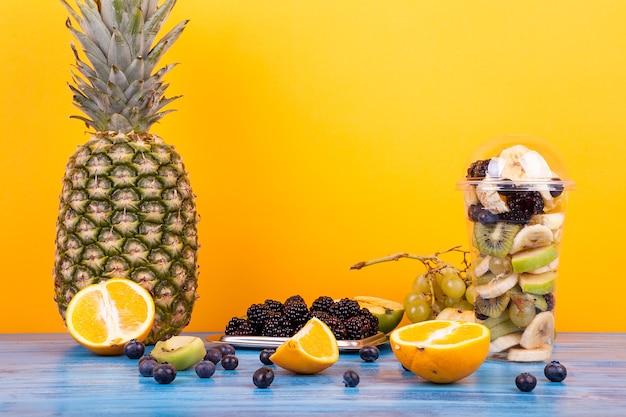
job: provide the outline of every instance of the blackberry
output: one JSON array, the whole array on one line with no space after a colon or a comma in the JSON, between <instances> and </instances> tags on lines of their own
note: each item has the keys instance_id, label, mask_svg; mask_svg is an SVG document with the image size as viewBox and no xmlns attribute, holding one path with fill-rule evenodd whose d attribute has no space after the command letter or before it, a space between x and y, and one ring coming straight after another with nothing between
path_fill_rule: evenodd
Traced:
<instances>
[{"instance_id":1,"label":"blackberry","mask_svg":"<svg viewBox=\"0 0 626 417\"><path fill-rule=\"evenodd\" d=\"M324 323L328 325L337 340L347 340L347 331L345 325L343 321L337 317L329 314L329 315L323 318L320 318Z\"/></svg>"},{"instance_id":2,"label":"blackberry","mask_svg":"<svg viewBox=\"0 0 626 417\"><path fill-rule=\"evenodd\" d=\"M334 303L334 301L331 297L327 296L321 296L316 299L315 299L311 305L311 310L316 310L328 312L330 311L330 309Z\"/></svg>"},{"instance_id":3,"label":"blackberry","mask_svg":"<svg viewBox=\"0 0 626 417\"><path fill-rule=\"evenodd\" d=\"M255 331L254 327L248 320L239 318L234 316L229 322L226 327L225 332L226 335L243 336L248 336L255 335Z\"/></svg>"},{"instance_id":4,"label":"blackberry","mask_svg":"<svg viewBox=\"0 0 626 417\"><path fill-rule=\"evenodd\" d=\"M368 333L367 331L367 336L372 336L378 333L378 329L379 323L378 317L373 314L367 309L363 308L360 315L369 323L370 329Z\"/></svg>"},{"instance_id":5,"label":"blackberry","mask_svg":"<svg viewBox=\"0 0 626 417\"><path fill-rule=\"evenodd\" d=\"M279 301L270 299L266 299L264 303L269 309L275 312L282 312L283 308L283 304Z\"/></svg>"},{"instance_id":6,"label":"blackberry","mask_svg":"<svg viewBox=\"0 0 626 417\"><path fill-rule=\"evenodd\" d=\"M311 317L315 317L323 321L325 321L326 318L333 317L328 311L315 310L311 308L310 313Z\"/></svg>"},{"instance_id":7,"label":"blackberry","mask_svg":"<svg viewBox=\"0 0 626 417\"><path fill-rule=\"evenodd\" d=\"M261 331L261 336L274 337L288 337L292 336L295 332L293 327L290 321L282 314L276 314L266 320L263 325Z\"/></svg>"},{"instance_id":8,"label":"blackberry","mask_svg":"<svg viewBox=\"0 0 626 417\"><path fill-rule=\"evenodd\" d=\"M294 302L298 302L305 303L305 301L303 297L299 295L292 295L285 300L284 304L288 304Z\"/></svg>"},{"instance_id":9,"label":"blackberry","mask_svg":"<svg viewBox=\"0 0 626 417\"><path fill-rule=\"evenodd\" d=\"M360 316L354 316L344 320L344 324L346 329L347 335L347 340L356 340L364 338L370 330L370 324Z\"/></svg>"},{"instance_id":10,"label":"blackberry","mask_svg":"<svg viewBox=\"0 0 626 417\"><path fill-rule=\"evenodd\" d=\"M271 314L271 310L264 304L252 304L247 310L247 318L250 323L254 326L259 327L263 325L263 324Z\"/></svg>"},{"instance_id":11,"label":"blackberry","mask_svg":"<svg viewBox=\"0 0 626 417\"><path fill-rule=\"evenodd\" d=\"M511 211L499 214L500 220L506 221L512 223L526 224L534 214L538 214L542 212L544 208L544 203L540 193L536 191L520 191L507 196L506 201L510 210Z\"/></svg>"},{"instance_id":12,"label":"blackberry","mask_svg":"<svg viewBox=\"0 0 626 417\"><path fill-rule=\"evenodd\" d=\"M483 179L486 175L488 170L488 166L490 162L490 158L486 160L479 160L471 163L467 171L467 179Z\"/></svg>"},{"instance_id":13,"label":"blackberry","mask_svg":"<svg viewBox=\"0 0 626 417\"><path fill-rule=\"evenodd\" d=\"M284 316L293 324L302 324L307 322L310 317L309 310L305 302L298 302L294 301L284 305L283 312Z\"/></svg>"},{"instance_id":14,"label":"blackberry","mask_svg":"<svg viewBox=\"0 0 626 417\"><path fill-rule=\"evenodd\" d=\"M330 310L330 313L344 320L354 316L358 315L360 311L360 306L357 301L348 298L344 298L339 301L333 304Z\"/></svg>"}]
</instances>

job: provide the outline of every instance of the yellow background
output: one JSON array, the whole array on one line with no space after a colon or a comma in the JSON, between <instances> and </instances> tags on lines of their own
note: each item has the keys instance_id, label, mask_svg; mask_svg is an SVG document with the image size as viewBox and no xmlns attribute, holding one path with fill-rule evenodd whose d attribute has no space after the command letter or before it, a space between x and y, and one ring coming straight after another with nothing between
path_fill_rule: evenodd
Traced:
<instances>
[{"instance_id":1,"label":"yellow background","mask_svg":"<svg viewBox=\"0 0 626 417\"><path fill-rule=\"evenodd\" d=\"M626 331L623 309L626 279L620 265L624 257L626 170L626 2L599 0L426 1L180 0L168 24L191 18L184 34L162 63L181 62L169 76L169 95L184 94L173 106L178 109L153 129L180 150L189 171L200 214L200 295L188 331L222 330L231 316L242 314L250 303L299 293L310 302L319 295L338 297L366 294L401 300L422 267L409 259L350 272L352 263L400 251L427 254L466 242L462 197L454 185L465 173L467 155L486 139L506 133L537 134L560 150L578 190L571 192L558 289L557 328L563 331ZM0 2L0 182L0 262L1 270L0 333L65 331L53 301L52 274L55 226L60 181L67 158L88 137L83 123L67 118L75 112L67 85L72 61L64 7L57 0L23 1Z\"/></svg>"}]
</instances>

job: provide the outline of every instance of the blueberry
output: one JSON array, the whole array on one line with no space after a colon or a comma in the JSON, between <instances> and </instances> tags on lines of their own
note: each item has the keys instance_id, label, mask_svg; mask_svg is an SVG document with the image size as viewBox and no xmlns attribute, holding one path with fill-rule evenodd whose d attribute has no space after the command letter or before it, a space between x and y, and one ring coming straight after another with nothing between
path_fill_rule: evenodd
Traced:
<instances>
[{"instance_id":1,"label":"blueberry","mask_svg":"<svg viewBox=\"0 0 626 417\"><path fill-rule=\"evenodd\" d=\"M156 361L156 358L148 354L149 355L144 355L140 357L138 363L141 364L144 360L148 360L148 359Z\"/></svg>"},{"instance_id":2,"label":"blueberry","mask_svg":"<svg viewBox=\"0 0 626 417\"><path fill-rule=\"evenodd\" d=\"M145 351L145 345L141 342L135 339L131 339L124 347L124 352L127 357L131 359L137 359L141 358Z\"/></svg>"},{"instance_id":3,"label":"blueberry","mask_svg":"<svg viewBox=\"0 0 626 417\"><path fill-rule=\"evenodd\" d=\"M218 347L222 354L222 356L230 354L230 355L234 355L235 353L235 349L232 345L228 344L220 344Z\"/></svg>"},{"instance_id":4,"label":"blueberry","mask_svg":"<svg viewBox=\"0 0 626 417\"><path fill-rule=\"evenodd\" d=\"M346 387L355 387L359 384L360 380L358 373L353 370L348 370L344 372L343 377L343 381Z\"/></svg>"},{"instance_id":5,"label":"blueberry","mask_svg":"<svg viewBox=\"0 0 626 417\"><path fill-rule=\"evenodd\" d=\"M161 363L163 364L158 364L154 367L153 372L153 377L157 383L162 384L168 384L172 382L176 377L176 371L175 367L168 363Z\"/></svg>"},{"instance_id":6,"label":"blueberry","mask_svg":"<svg viewBox=\"0 0 626 417\"><path fill-rule=\"evenodd\" d=\"M218 364L221 360L223 355L222 356L222 351L218 348L211 348L207 350L205 355L204 360L208 360L214 363L214 364Z\"/></svg>"},{"instance_id":7,"label":"blueberry","mask_svg":"<svg viewBox=\"0 0 626 417\"><path fill-rule=\"evenodd\" d=\"M495 223L499 221L499 216L486 209L482 209L477 215L477 221L481 223L482 224L491 224Z\"/></svg>"},{"instance_id":8,"label":"blueberry","mask_svg":"<svg viewBox=\"0 0 626 417\"><path fill-rule=\"evenodd\" d=\"M520 374L515 378L515 383L517 387L520 391L526 392L530 392L536 387L537 381L536 377L530 373L524 372Z\"/></svg>"},{"instance_id":9,"label":"blueberry","mask_svg":"<svg viewBox=\"0 0 626 417\"><path fill-rule=\"evenodd\" d=\"M567 368L558 361L552 361L546 365L544 369L544 374L549 381L553 382L561 382L566 378L567 374Z\"/></svg>"},{"instance_id":10,"label":"blueberry","mask_svg":"<svg viewBox=\"0 0 626 417\"><path fill-rule=\"evenodd\" d=\"M233 370L237 368L238 366L238 358L233 354L227 354L222 357L221 361L222 367L226 370Z\"/></svg>"},{"instance_id":11,"label":"blueberry","mask_svg":"<svg viewBox=\"0 0 626 417\"><path fill-rule=\"evenodd\" d=\"M262 363L266 365L273 365L273 361L269 357L275 353L275 349L264 349L259 353L259 358Z\"/></svg>"},{"instance_id":12,"label":"blueberry","mask_svg":"<svg viewBox=\"0 0 626 417\"><path fill-rule=\"evenodd\" d=\"M252 379L255 386L259 388L266 388L270 386L274 379L274 373L272 369L265 367L263 367L256 370L253 375Z\"/></svg>"},{"instance_id":13,"label":"blueberry","mask_svg":"<svg viewBox=\"0 0 626 417\"><path fill-rule=\"evenodd\" d=\"M194 369L198 377L203 378L209 378L214 374L215 370L215 365L212 361L208 360L203 360L196 364L196 365Z\"/></svg>"},{"instance_id":14,"label":"blueberry","mask_svg":"<svg viewBox=\"0 0 626 417\"><path fill-rule=\"evenodd\" d=\"M148 357L142 357L139 362L138 366L139 372L142 376L147 377L152 377L154 368L157 366L157 362L154 358Z\"/></svg>"},{"instance_id":15,"label":"blueberry","mask_svg":"<svg viewBox=\"0 0 626 417\"><path fill-rule=\"evenodd\" d=\"M375 346L364 346L359 350L359 354L361 359L366 362L372 362L376 361L379 357L380 352L378 348Z\"/></svg>"}]
</instances>

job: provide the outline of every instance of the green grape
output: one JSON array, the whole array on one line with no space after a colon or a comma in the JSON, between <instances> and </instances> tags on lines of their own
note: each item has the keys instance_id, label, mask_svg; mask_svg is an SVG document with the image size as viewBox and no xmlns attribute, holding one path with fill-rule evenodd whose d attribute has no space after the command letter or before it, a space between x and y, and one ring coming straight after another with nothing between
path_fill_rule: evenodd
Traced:
<instances>
[{"instance_id":1,"label":"green grape","mask_svg":"<svg viewBox=\"0 0 626 417\"><path fill-rule=\"evenodd\" d=\"M450 298L459 299L465 295L466 289L466 284L458 275L454 274L455 275L445 275L440 283L442 291Z\"/></svg>"},{"instance_id":2,"label":"green grape","mask_svg":"<svg viewBox=\"0 0 626 417\"><path fill-rule=\"evenodd\" d=\"M449 297L448 295L444 301L444 305L447 307L455 307L456 309L456 305L460 303L462 300L461 298L457 298Z\"/></svg>"},{"instance_id":3,"label":"green grape","mask_svg":"<svg viewBox=\"0 0 626 417\"><path fill-rule=\"evenodd\" d=\"M489 261L489 269L495 276L502 275L510 274L513 270L511 260L507 257L501 258L503 257L498 257L492 256Z\"/></svg>"},{"instance_id":4,"label":"green grape","mask_svg":"<svg viewBox=\"0 0 626 417\"><path fill-rule=\"evenodd\" d=\"M428 299L427 295L421 292L417 291L412 291L408 293L407 293L403 301L403 304L406 311L415 301L420 300L428 300Z\"/></svg>"},{"instance_id":5,"label":"green grape","mask_svg":"<svg viewBox=\"0 0 626 417\"><path fill-rule=\"evenodd\" d=\"M413 323L421 322L427 320L431 317L432 313L432 309L429 302L425 299L417 297L411 297L412 302L407 305L405 303L405 313L408 319Z\"/></svg>"},{"instance_id":6,"label":"green grape","mask_svg":"<svg viewBox=\"0 0 626 417\"><path fill-rule=\"evenodd\" d=\"M468 285L465 294L465 298L467 301L469 303L473 305L475 301L476 294L475 287L472 285Z\"/></svg>"},{"instance_id":7,"label":"green grape","mask_svg":"<svg viewBox=\"0 0 626 417\"><path fill-rule=\"evenodd\" d=\"M458 309L461 310L473 311L474 309L473 304L472 304L466 300L460 300L459 302L454 305L453 306L453 307Z\"/></svg>"},{"instance_id":8,"label":"green grape","mask_svg":"<svg viewBox=\"0 0 626 417\"><path fill-rule=\"evenodd\" d=\"M429 294L431 292L430 279L428 275L426 274L419 274L415 279L413 283L412 289L415 291L421 292L425 294Z\"/></svg>"}]
</instances>

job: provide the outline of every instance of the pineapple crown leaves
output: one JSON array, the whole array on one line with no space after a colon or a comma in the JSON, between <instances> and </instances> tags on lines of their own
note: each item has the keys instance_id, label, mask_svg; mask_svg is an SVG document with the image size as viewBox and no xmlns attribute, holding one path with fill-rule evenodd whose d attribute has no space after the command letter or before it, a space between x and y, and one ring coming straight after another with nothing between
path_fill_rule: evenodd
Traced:
<instances>
[{"instance_id":1,"label":"pineapple crown leaves","mask_svg":"<svg viewBox=\"0 0 626 417\"><path fill-rule=\"evenodd\" d=\"M170 64L154 71L161 58L180 36L188 22L183 20L155 43L156 38L177 0L166 0L159 6L159 0L76 0L78 12L68 4L67 0L61 0L80 29L74 28L71 18L67 19L66 25L80 45L88 63L82 60L75 45L71 45L76 62L70 86L74 103L86 116L71 116L82 120L89 126L101 132L109 131L127 133L147 133L151 126L172 110L162 109L180 96L166 98L164 94L169 85L163 82L164 76L177 65Z\"/></svg>"}]
</instances>

